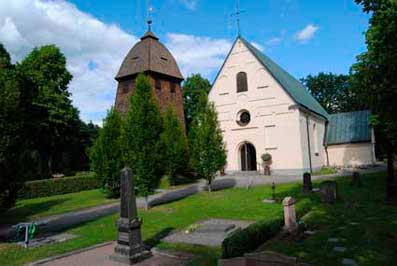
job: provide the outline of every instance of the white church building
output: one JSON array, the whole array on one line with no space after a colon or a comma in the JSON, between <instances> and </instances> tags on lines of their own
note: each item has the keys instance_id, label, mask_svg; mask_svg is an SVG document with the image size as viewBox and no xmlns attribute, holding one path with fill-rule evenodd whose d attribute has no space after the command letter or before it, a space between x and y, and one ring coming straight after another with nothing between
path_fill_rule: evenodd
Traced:
<instances>
[{"instance_id":1,"label":"white church building","mask_svg":"<svg viewBox=\"0 0 397 266\"><path fill-rule=\"evenodd\" d=\"M214 104L218 114L218 120L223 133L227 151L227 164L224 169L227 173L243 171L254 171L263 172L262 154L269 153L272 157L271 170L272 174L300 174L317 170L324 166L352 166L372 164L375 160L373 132L369 125L369 112L365 111L331 115L313 98L300 82L243 38L239 36L236 40L217 76L208 97Z\"/></svg>"}]
</instances>

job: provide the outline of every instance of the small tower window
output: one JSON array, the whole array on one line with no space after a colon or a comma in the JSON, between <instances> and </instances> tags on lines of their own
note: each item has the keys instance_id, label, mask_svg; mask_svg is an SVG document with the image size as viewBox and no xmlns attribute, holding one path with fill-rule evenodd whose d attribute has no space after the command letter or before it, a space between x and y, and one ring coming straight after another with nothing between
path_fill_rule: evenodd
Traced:
<instances>
[{"instance_id":1,"label":"small tower window","mask_svg":"<svg viewBox=\"0 0 397 266\"><path fill-rule=\"evenodd\" d=\"M237 87L237 93L242 92L248 91L247 74L244 72L239 72L236 77Z\"/></svg>"},{"instance_id":2,"label":"small tower window","mask_svg":"<svg viewBox=\"0 0 397 266\"><path fill-rule=\"evenodd\" d=\"M161 80L160 79L156 79L155 82L155 87L157 90L161 90Z\"/></svg>"},{"instance_id":3,"label":"small tower window","mask_svg":"<svg viewBox=\"0 0 397 266\"><path fill-rule=\"evenodd\" d=\"M174 82L170 82L170 91L171 93L175 93L176 91L176 84Z\"/></svg>"}]
</instances>

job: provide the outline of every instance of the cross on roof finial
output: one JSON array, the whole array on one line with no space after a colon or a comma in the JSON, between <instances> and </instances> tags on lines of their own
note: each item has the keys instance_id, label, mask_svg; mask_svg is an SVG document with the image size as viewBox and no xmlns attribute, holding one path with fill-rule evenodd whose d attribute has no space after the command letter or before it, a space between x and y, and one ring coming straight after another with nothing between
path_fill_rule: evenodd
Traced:
<instances>
[{"instance_id":1,"label":"cross on roof finial","mask_svg":"<svg viewBox=\"0 0 397 266\"><path fill-rule=\"evenodd\" d=\"M151 25L153 21L152 22L151 14L153 11L153 9L151 5L150 4L150 0L147 0L147 17L148 31L151 31Z\"/></svg>"},{"instance_id":2,"label":"cross on roof finial","mask_svg":"<svg viewBox=\"0 0 397 266\"><path fill-rule=\"evenodd\" d=\"M240 15L246 11L240 10L240 1L238 0L236 0L236 4L235 8L236 8L235 12L231 15L236 18L237 27L238 35L239 37L241 32L240 25Z\"/></svg>"}]
</instances>

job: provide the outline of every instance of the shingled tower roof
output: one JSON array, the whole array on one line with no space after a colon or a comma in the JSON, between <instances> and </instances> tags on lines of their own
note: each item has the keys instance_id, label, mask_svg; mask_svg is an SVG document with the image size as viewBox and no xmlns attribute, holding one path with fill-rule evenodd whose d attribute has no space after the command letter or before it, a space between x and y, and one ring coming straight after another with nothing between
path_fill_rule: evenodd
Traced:
<instances>
[{"instance_id":1,"label":"shingled tower roof","mask_svg":"<svg viewBox=\"0 0 397 266\"><path fill-rule=\"evenodd\" d=\"M149 30L144 35L138 43L131 49L124 60L116 77L116 81L135 74L150 71L173 77L179 80L183 80L183 77L174 58L167 48L162 44L153 32Z\"/></svg>"}]
</instances>

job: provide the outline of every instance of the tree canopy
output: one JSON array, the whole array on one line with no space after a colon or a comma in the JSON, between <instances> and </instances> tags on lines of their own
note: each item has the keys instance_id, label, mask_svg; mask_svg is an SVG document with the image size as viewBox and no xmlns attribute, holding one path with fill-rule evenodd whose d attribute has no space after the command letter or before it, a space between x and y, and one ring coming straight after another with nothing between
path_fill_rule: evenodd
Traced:
<instances>
[{"instance_id":1,"label":"tree canopy","mask_svg":"<svg viewBox=\"0 0 397 266\"><path fill-rule=\"evenodd\" d=\"M350 75L339 75L331 73L325 73L321 72L315 76L309 75L305 78L300 79L302 83L323 107L328 113L333 113L346 112L358 110L365 109L365 104L360 101L355 94L352 89L350 83Z\"/></svg>"},{"instance_id":2,"label":"tree canopy","mask_svg":"<svg viewBox=\"0 0 397 266\"><path fill-rule=\"evenodd\" d=\"M162 130L162 120L157 101L154 96L152 91L152 87L147 77L140 73L136 80L134 92L131 96L129 108L123 131L123 140L125 161L127 166L131 168L134 175L135 185L139 193L145 197L154 192L158 185L163 172L162 161L162 153L160 137Z\"/></svg>"},{"instance_id":3,"label":"tree canopy","mask_svg":"<svg viewBox=\"0 0 397 266\"><path fill-rule=\"evenodd\" d=\"M189 135L191 160L191 164L194 170L200 178L203 178L207 180L208 188L211 189L211 185L214 178L215 178L216 172L222 170L226 162L226 151L221 130L218 123L216 110L213 103L208 102L208 98L206 92L201 92L198 104L198 106L204 107L195 115Z\"/></svg>"},{"instance_id":4,"label":"tree canopy","mask_svg":"<svg viewBox=\"0 0 397 266\"><path fill-rule=\"evenodd\" d=\"M73 170L88 170L88 150L97 134L98 127L80 120L78 111L71 103L68 85L72 77L66 68L66 58L57 47L50 45L36 48L19 63L15 65L11 62L11 57L2 44L0 44L0 207L9 208L15 200L16 192L21 184L26 180L45 178L49 177L54 172L68 173Z\"/></svg>"},{"instance_id":5,"label":"tree canopy","mask_svg":"<svg viewBox=\"0 0 397 266\"><path fill-rule=\"evenodd\" d=\"M362 101L366 102L370 108L373 115L371 120L373 125L383 137L377 140L387 150L388 158L388 200L392 197L397 201L397 186L395 182L393 160L393 152L395 152L397 144L397 106L396 102L397 96L397 1L393 0L356 0L356 3L361 4L364 12L371 13L372 15L369 21L369 28L366 34L367 51L361 54L357 58L357 62L351 67L352 83L355 91Z\"/></svg>"},{"instance_id":6,"label":"tree canopy","mask_svg":"<svg viewBox=\"0 0 397 266\"><path fill-rule=\"evenodd\" d=\"M184 130L174 110L171 106L168 106L164 115L163 116L163 126L164 128L161 134L161 140L163 147L163 157L165 172L168 177L170 181L171 185L175 185L175 178L178 173L182 173L187 166L188 159L187 142Z\"/></svg>"},{"instance_id":7,"label":"tree canopy","mask_svg":"<svg viewBox=\"0 0 397 266\"><path fill-rule=\"evenodd\" d=\"M183 87L183 94L184 110L187 130L189 130L192 122L197 111L197 107L201 93L202 92L209 93L211 86L210 82L199 74L194 74L188 77L184 82Z\"/></svg>"},{"instance_id":8,"label":"tree canopy","mask_svg":"<svg viewBox=\"0 0 397 266\"><path fill-rule=\"evenodd\" d=\"M91 159L91 166L96 174L102 181L102 185L108 198L118 198L120 194L120 171L124 166L122 152L121 134L122 126L122 120L119 113L112 108L108 111L107 116L104 120L102 129L93 147L90 155Z\"/></svg>"}]
</instances>

